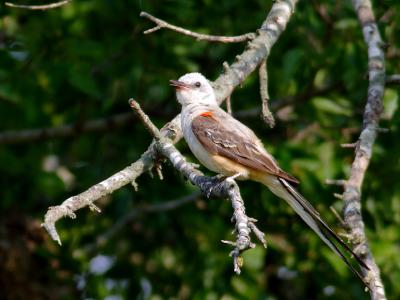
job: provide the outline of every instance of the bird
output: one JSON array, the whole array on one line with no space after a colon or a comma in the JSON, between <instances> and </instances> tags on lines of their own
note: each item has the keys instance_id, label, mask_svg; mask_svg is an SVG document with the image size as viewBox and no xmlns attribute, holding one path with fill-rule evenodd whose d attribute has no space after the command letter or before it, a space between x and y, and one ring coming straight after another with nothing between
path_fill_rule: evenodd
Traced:
<instances>
[{"instance_id":1,"label":"bird","mask_svg":"<svg viewBox=\"0 0 400 300\"><path fill-rule=\"evenodd\" d=\"M300 181L280 168L276 160L265 148L261 141L252 130L219 107L213 88L207 79L200 73L189 73L182 76L177 80L170 80L170 85L175 88L177 101L181 104L181 126L184 137L191 151L201 164L210 170L229 178L241 180L251 180L263 184L274 194L285 201L334 253L338 255L355 275L369 288L359 271L355 269L345 254L346 252L357 261L359 266L369 270L369 268L322 218L320 214L296 189Z\"/></svg>"}]
</instances>

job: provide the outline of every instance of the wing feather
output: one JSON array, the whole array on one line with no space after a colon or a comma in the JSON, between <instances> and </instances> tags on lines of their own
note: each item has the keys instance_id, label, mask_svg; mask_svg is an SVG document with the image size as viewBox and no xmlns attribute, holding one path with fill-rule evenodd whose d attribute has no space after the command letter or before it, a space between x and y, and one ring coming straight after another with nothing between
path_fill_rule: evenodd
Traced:
<instances>
[{"instance_id":1,"label":"wing feather","mask_svg":"<svg viewBox=\"0 0 400 300\"><path fill-rule=\"evenodd\" d=\"M266 172L283 178L296 185L300 183L298 180L281 169L270 154L262 147L260 147L261 143L254 133L248 128L228 115L229 117L228 121L232 126L228 127L215 119L212 114L203 114L196 117L192 120L192 130L194 134L199 141L210 153L217 154L230 159L241 164L259 171ZM227 116L224 116L226 121Z\"/></svg>"}]
</instances>

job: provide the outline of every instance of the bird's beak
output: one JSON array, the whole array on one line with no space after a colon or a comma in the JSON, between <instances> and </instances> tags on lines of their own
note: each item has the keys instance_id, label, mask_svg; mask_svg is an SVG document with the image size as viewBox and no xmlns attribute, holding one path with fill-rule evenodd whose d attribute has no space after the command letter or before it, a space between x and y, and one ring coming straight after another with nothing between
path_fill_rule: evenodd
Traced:
<instances>
[{"instance_id":1,"label":"bird's beak","mask_svg":"<svg viewBox=\"0 0 400 300\"><path fill-rule=\"evenodd\" d=\"M176 90L186 89L190 89L193 88L189 85L181 81L175 80L170 80L170 85L174 87L175 87Z\"/></svg>"}]
</instances>

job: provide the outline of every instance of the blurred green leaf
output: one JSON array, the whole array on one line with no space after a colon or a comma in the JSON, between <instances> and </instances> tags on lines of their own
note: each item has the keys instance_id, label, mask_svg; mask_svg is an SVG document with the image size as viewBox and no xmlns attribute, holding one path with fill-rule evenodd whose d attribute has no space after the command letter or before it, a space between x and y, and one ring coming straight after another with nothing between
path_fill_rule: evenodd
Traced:
<instances>
[{"instance_id":1,"label":"blurred green leaf","mask_svg":"<svg viewBox=\"0 0 400 300\"><path fill-rule=\"evenodd\" d=\"M339 99L331 99L320 97L314 97L311 101L316 108L321 111L333 114L348 116L351 116L351 112L350 107L345 103L347 102L342 101Z\"/></svg>"},{"instance_id":2,"label":"blurred green leaf","mask_svg":"<svg viewBox=\"0 0 400 300\"><path fill-rule=\"evenodd\" d=\"M70 70L68 79L72 86L84 93L88 95L96 98L100 98L100 92L91 72L89 66L81 63L73 66Z\"/></svg>"},{"instance_id":3,"label":"blurred green leaf","mask_svg":"<svg viewBox=\"0 0 400 300\"><path fill-rule=\"evenodd\" d=\"M385 91L383 99L384 110L383 115L385 118L392 119L392 118L398 107L398 102L399 98L398 91L393 89L387 88Z\"/></svg>"}]
</instances>

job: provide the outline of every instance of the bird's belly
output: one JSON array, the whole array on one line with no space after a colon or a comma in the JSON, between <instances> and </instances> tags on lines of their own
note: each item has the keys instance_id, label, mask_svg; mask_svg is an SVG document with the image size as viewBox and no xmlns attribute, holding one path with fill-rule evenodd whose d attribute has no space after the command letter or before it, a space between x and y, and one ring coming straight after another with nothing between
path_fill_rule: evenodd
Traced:
<instances>
[{"instance_id":1,"label":"bird's belly","mask_svg":"<svg viewBox=\"0 0 400 300\"><path fill-rule=\"evenodd\" d=\"M224 173L213 158L213 155L207 151L194 135L195 134L190 134L187 138L185 134L185 139L186 139L190 149L193 154L200 162L203 165L210 170L215 172L217 173L221 173L225 175Z\"/></svg>"}]
</instances>

